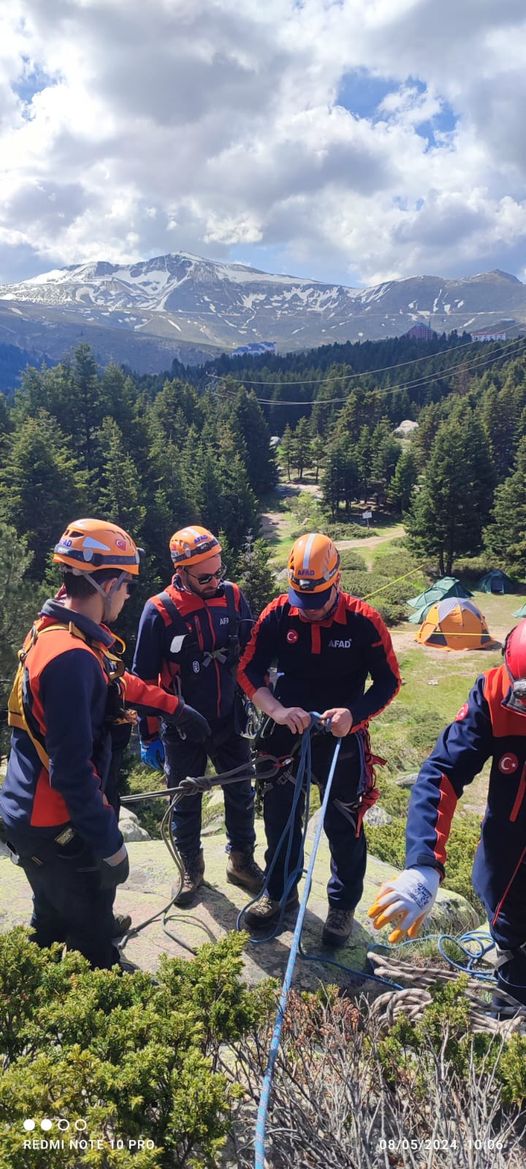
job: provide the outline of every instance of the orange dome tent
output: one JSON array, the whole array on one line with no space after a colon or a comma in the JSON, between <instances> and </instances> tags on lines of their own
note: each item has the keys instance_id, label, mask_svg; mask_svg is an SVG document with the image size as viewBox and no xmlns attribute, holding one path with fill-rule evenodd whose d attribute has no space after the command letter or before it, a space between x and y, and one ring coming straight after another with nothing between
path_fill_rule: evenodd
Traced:
<instances>
[{"instance_id":1,"label":"orange dome tent","mask_svg":"<svg viewBox=\"0 0 526 1169\"><path fill-rule=\"evenodd\" d=\"M498 648L499 644L490 635L483 615L474 603L468 599L452 597L437 602L430 607L421 625L416 638L419 643L438 648L455 650L474 649L489 649Z\"/></svg>"}]
</instances>

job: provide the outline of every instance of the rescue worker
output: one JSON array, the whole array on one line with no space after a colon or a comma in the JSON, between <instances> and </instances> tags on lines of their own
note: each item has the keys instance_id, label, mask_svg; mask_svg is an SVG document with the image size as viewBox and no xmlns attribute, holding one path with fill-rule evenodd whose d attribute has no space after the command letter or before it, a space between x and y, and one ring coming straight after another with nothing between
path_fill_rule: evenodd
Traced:
<instances>
[{"instance_id":1,"label":"rescue worker","mask_svg":"<svg viewBox=\"0 0 526 1169\"><path fill-rule=\"evenodd\" d=\"M140 572L139 552L130 536L115 524L96 519L82 519L69 524L54 550L53 561L62 569L63 585L57 597L46 602L26 639L10 699L8 720L13 729L6 778L0 793L0 830L33 889L33 914L31 920L36 943L45 948L57 940L82 953L94 967L109 968L120 959L114 943L113 903L117 885L126 881L129 870L128 855L114 810L104 794L111 763L112 727L129 707L157 714L183 728L189 736L205 737L209 730L205 719L177 698L127 672L117 652L125 647L107 628L117 618Z\"/></svg>"},{"instance_id":2,"label":"rescue worker","mask_svg":"<svg viewBox=\"0 0 526 1169\"><path fill-rule=\"evenodd\" d=\"M370 605L340 590L340 556L333 542L321 533L307 533L298 539L291 550L288 567L289 590L270 603L259 616L240 664L238 679L249 698L269 717L268 730L259 743L262 753L284 760L293 755L293 766L283 765L276 779L264 789L264 817L267 840L267 872L273 862L266 894L245 913L246 924L253 928L264 927L278 918L284 893L286 844L277 849L292 806L300 737L311 724L310 711L318 711L330 733L312 733L312 765L317 784L323 789L334 751L335 738L343 739L324 824L331 850L331 875L328 886L329 910L323 932L323 944L342 947L350 936L355 908L362 896L366 859L366 843L362 823L364 812L378 798L369 743L368 722L393 699L401 683L390 636L379 614ZM301 867L301 819L304 803L303 797L298 804L289 868ZM277 684L273 693L268 684L268 671L274 662L277 666ZM298 905L297 887L288 892L287 909ZM369 674L373 685L364 689Z\"/></svg>"},{"instance_id":3,"label":"rescue worker","mask_svg":"<svg viewBox=\"0 0 526 1169\"><path fill-rule=\"evenodd\" d=\"M142 761L155 768L163 765L169 787L186 777L205 774L208 758L219 773L244 765L250 773L250 752L247 740L242 737L244 708L238 701L235 675L240 653L247 643L252 623L250 608L238 586L224 580L220 542L211 532L200 526L189 526L175 532L168 543L175 573L166 590L147 600L139 625L133 668L141 678L161 684L169 693L182 694L207 720L212 731L208 742L199 745L183 739L170 727L160 735L157 719L141 720ZM249 776L241 782L225 786L224 795L228 859L226 872L228 881L255 893L262 887L263 873L254 860L254 792ZM179 803L172 822L175 843L184 865L183 885L175 902L183 907L191 904L204 878L205 865L201 841L201 816L202 794L187 797Z\"/></svg>"},{"instance_id":4,"label":"rescue worker","mask_svg":"<svg viewBox=\"0 0 526 1169\"><path fill-rule=\"evenodd\" d=\"M509 633L505 643L503 663L478 677L466 703L460 708L454 721L444 730L421 769L411 795L406 832L406 868L398 877L384 884L369 913L377 929L387 924L392 927L391 941L415 936L434 904L441 879L445 876L446 848L458 799L488 759L492 758L487 803L473 869L473 886L486 907L491 934L497 946L497 983L522 1003L526 1003L526 620L522 621Z\"/></svg>"}]
</instances>

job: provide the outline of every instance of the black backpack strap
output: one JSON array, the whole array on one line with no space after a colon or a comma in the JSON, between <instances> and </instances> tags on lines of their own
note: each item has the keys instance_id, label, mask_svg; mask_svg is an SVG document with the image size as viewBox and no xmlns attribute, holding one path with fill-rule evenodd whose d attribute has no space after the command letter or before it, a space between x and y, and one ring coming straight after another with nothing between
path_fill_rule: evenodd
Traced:
<instances>
[{"instance_id":1,"label":"black backpack strap","mask_svg":"<svg viewBox=\"0 0 526 1169\"><path fill-rule=\"evenodd\" d=\"M223 586L224 593L226 604L226 609L229 622L229 634L237 635L239 624L239 616L235 604L235 595L234 588L231 582L227 581Z\"/></svg>"},{"instance_id":2,"label":"black backpack strap","mask_svg":"<svg viewBox=\"0 0 526 1169\"><path fill-rule=\"evenodd\" d=\"M165 590L159 594L159 599L168 613L173 624L176 626L180 627L184 624L185 632L187 632L186 626L178 610L169 593Z\"/></svg>"}]
</instances>

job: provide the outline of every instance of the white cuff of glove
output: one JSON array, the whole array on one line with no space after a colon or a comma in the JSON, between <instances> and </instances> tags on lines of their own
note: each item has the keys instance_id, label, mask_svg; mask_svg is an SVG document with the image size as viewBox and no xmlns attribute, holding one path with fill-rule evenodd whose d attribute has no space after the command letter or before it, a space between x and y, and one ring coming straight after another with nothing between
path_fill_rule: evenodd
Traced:
<instances>
[{"instance_id":1,"label":"white cuff of glove","mask_svg":"<svg viewBox=\"0 0 526 1169\"><path fill-rule=\"evenodd\" d=\"M119 849L115 853L108 857L104 857L103 859L106 864L113 867L122 863L127 858L127 850L124 842Z\"/></svg>"},{"instance_id":2,"label":"white cuff of glove","mask_svg":"<svg viewBox=\"0 0 526 1169\"><path fill-rule=\"evenodd\" d=\"M405 870L394 880L384 885L376 902L377 909L381 910L382 924L393 922L395 918L402 929L407 931L418 919L429 915L435 902L440 882L440 874L437 869L430 867L415 867Z\"/></svg>"}]
</instances>

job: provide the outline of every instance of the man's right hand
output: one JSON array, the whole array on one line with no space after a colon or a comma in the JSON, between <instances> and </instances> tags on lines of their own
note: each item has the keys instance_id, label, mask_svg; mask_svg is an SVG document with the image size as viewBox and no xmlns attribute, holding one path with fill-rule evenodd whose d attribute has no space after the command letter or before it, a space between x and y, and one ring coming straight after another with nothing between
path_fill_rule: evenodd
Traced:
<instances>
[{"instance_id":1,"label":"man's right hand","mask_svg":"<svg viewBox=\"0 0 526 1169\"><path fill-rule=\"evenodd\" d=\"M154 770L162 770L165 756L164 747L161 738L157 737L148 742L141 742L141 746L140 750L142 763Z\"/></svg>"},{"instance_id":2,"label":"man's right hand","mask_svg":"<svg viewBox=\"0 0 526 1169\"><path fill-rule=\"evenodd\" d=\"M274 711L271 717L276 724L287 727L294 734L303 734L306 729L310 726L311 720L310 714L300 707L295 707L289 708L281 707Z\"/></svg>"},{"instance_id":3,"label":"man's right hand","mask_svg":"<svg viewBox=\"0 0 526 1169\"><path fill-rule=\"evenodd\" d=\"M392 931L388 939L390 943L396 943L407 937L411 939L417 936L421 925L433 908L440 882L440 874L436 868L420 866L404 870L399 876L383 884L374 903L368 911L368 916L372 918L375 930L387 925L391 927Z\"/></svg>"}]
</instances>

